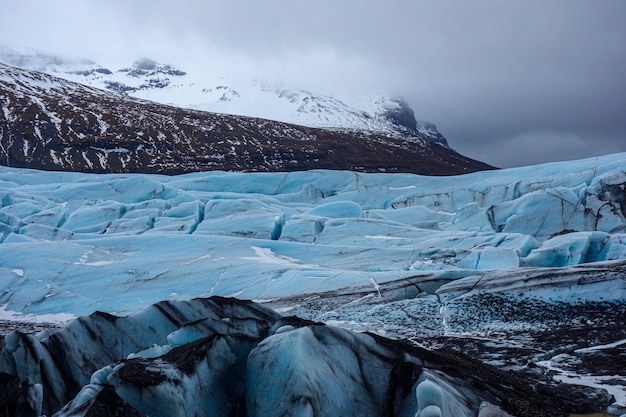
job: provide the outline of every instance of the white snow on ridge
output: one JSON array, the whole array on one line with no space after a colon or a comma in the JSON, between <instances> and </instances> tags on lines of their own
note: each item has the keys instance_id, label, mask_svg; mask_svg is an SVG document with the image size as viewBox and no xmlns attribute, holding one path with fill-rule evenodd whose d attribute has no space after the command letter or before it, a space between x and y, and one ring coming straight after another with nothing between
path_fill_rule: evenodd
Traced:
<instances>
[{"instance_id":1,"label":"white snow on ridge","mask_svg":"<svg viewBox=\"0 0 626 417\"><path fill-rule=\"evenodd\" d=\"M624 375L610 375L606 376L590 375L583 375L565 370L554 364L549 360L536 363L547 371L554 373L553 379L562 383L575 385L579 385L596 388L603 389L607 391L613 397L614 401L613 405L621 409L626 406L626 391L622 385L611 383L611 381L618 381L623 380ZM614 413L607 413L607 415L614 415Z\"/></svg>"},{"instance_id":2,"label":"white snow on ridge","mask_svg":"<svg viewBox=\"0 0 626 417\"><path fill-rule=\"evenodd\" d=\"M123 93L138 98L179 107L213 112L255 117L313 127L373 131L391 135L408 135L420 136L445 144L445 140L430 122L418 122L411 130L389 118L389 112L402 115L408 111L400 101L383 94L370 92L356 95L318 93L303 89L276 85L257 80L230 79L213 74L209 71L184 72L170 65L155 62L148 59L140 59L128 67L108 69L88 60L72 60L25 49L19 51L0 45L0 61L9 65L42 72L95 88Z\"/></svg>"},{"instance_id":3,"label":"white snow on ridge","mask_svg":"<svg viewBox=\"0 0 626 417\"><path fill-rule=\"evenodd\" d=\"M583 348L575 350L575 353L579 353L592 352L590 351L609 349L626 344L626 339L622 339L624 340L619 340L615 342L608 344L601 345L597 346L593 346L588 348Z\"/></svg>"}]
</instances>

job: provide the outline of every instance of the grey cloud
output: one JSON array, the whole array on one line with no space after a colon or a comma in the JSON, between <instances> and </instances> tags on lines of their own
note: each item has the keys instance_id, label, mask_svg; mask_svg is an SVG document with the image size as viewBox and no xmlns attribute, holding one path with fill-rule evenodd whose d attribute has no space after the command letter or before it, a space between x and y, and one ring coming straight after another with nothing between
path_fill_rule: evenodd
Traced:
<instances>
[{"instance_id":1,"label":"grey cloud","mask_svg":"<svg viewBox=\"0 0 626 417\"><path fill-rule=\"evenodd\" d=\"M162 59L194 58L205 66L235 75L272 78L305 87L320 86L327 89L364 90L374 89L405 96L418 116L437 124L456 150L501 167L621 151L625 151L626 122L623 116L626 105L626 2L615 0L596 2L573 0L503 2L498 0L452 1L393 0L300 2L289 0L182 1L60 0L54 2L0 0L5 23L0 29L1 39L57 52L107 60L129 61L141 55Z\"/></svg>"},{"instance_id":2,"label":"grey cloud","mask_svg":"<svg viewBox=\"0 0 626 417\"><path fill-rule=\"evenodd\" d=\"M494 140L487 146L483 146L478 149L474 148L471 143L464 143L456 149L465 154L476 153L477 159L493 161L494 165L501 167L512 167L559 161L565 161L593 157L626 150L623 138L592 135L581 137L576 132L566 131L538 131L529 130L514 136L501 136Z\"/></svg>"}]
</instances>

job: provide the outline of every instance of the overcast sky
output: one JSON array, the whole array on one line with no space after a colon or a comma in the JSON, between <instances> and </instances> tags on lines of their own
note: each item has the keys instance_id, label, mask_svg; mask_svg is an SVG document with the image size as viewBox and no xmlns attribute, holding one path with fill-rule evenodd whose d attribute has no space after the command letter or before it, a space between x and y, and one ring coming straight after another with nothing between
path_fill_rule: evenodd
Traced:
<instances>
[{"instance_id":1,"label":"overcast sky","mask_svg":"<svg viewBox=\"0 0 626 417\"><path fill-rule=\"evenodd\" d=\"M622 0L456 0L301 0L177 0L0 0L0 44L26 46L68 56L87 57L105 65L126 65L140 57L179 61L192 57L209 71L289 83L297 87L347 91L377 91L405 96L419 118L433 122L448 139L451 146L463 154L500 167L506 167L579 158L626 151L626 1Z\"/></svg>"}]
</instances>

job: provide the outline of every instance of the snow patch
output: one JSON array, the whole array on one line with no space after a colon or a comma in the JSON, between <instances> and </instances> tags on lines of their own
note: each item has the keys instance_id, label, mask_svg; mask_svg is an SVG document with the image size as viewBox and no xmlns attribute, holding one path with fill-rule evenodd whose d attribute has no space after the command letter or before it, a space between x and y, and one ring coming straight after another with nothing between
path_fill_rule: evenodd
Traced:
<instances>
[{"instance_id":1,"label":"snow patch","mask_svg":"<svg viewBox=\"0 0 626 417\"><path fill-rule=\"evenodd\" d=\"M34 323L55 323L62 324L67 322L76 318L75 315L68 313L58 313L36 314L25 314L7 309L7 304L0 305L0 320L16 321Z\"/></svg>"},{"instance_id":2,"label":"snow patch","mask_svg":"<svg viewBox=\"0 0 626 417\"><path fill-rule=\"evenodd\" d=\"M270 248L264 248L253 246L250 248L255 252L256 256L252 257L241 257L238 259L249 260L269 264L289 266L292 266L300 268L319 268L318 265L303 264L298 260L287 256L275 254Z\"/></svg>"}]
</instances>

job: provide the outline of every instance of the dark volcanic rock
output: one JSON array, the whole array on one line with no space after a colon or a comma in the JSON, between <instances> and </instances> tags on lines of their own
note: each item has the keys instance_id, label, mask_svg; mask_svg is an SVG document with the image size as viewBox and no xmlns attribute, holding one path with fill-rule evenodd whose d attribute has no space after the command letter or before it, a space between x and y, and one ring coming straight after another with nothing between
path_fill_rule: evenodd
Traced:
<instances>
[{"instance_id":1,"label":"dark volcanic rock","mask_svg":"<svg viewBox=\"0 0 626 417\"><path fill-rule=\"evenodd\" d=\"M78 319L59 330L49 330L38 335L26 335L15 331L7 335L6 344L0 352L0 404L12 415L21 416L42 414L61 416L217 415L232 416L278 416L289 410L309 415L378 416L412 416L427 405L440 408L444 414L476 415L482 403L490 403L517 417L546 416L564 416L573 411L595 411L607 405L608 397L601 392L545 383L539 375L500 370L451 349L430 350L371 334L354 332L293 317L282 317L272 311L251 302L215 297L184 302L162 302L131 316L121 317L100 313ZM138 357L126 359L134 351Z\"/></svg>"},{"instance_id":2,"label":"dark volcanic rock","mask_svg":"<svg viewBox=\"0 0 626 417\"><path fill-rule=\"evenodd\" d=\"M22 389L20 379L16 376L4 372L0 372L0 413L4 413L5 416L11 416L15 414L20 402L20 396Z\"/></svg>"},{"instance_id":3,"label":"dark volcanic rock","mask_svg":"<svg viewBox=\"0 0 626 417\"><path fill-rule=\"evenodd\" d=\"M145 415L139 412L118 396L112 386L104 385L101 391L93 398L78 406L71 409L61 411L62 415L69 417L145 417Z\"/></svg>"}]
</instances>

